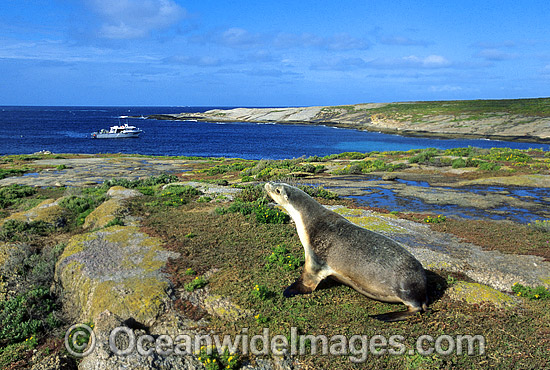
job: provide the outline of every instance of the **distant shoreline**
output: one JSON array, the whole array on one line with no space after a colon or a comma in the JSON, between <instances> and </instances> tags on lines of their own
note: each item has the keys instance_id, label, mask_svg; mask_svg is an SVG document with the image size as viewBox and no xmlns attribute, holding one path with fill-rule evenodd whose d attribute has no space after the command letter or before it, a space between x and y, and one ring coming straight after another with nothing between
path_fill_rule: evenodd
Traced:
<instances>
[{"instance_id":1,"label":"distant shoreline","mask_svg":"<svg viewBox=\"0 0 550 370\"><path fill-rule=\"evenodd\" d=\"M170 120L189 120L217 122L249 122L287 124L321 125L414 137L424 137L448 139L484 139L504 141L526 142L550 144L550 98L534 99L457 101L394 103L377 103L336 106L292 108L249 108L215 109L201 113L157 114L148 116L149 119Z\"/></svg>"}]
</instances>

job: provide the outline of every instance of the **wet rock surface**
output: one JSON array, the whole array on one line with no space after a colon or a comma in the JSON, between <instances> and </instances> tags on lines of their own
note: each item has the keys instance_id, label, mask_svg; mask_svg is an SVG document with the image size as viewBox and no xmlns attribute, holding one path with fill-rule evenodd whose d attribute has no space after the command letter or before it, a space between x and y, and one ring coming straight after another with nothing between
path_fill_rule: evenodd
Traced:
<instances>
[{"instance_id":1,"label":"wet rock surface","mask_svg":"<svg viewBox=\"0 0 550 370\"><path fill-rule=\"evenodd\" d=\"M65 166L64 170L46 169L36 173L27 174L21 177L11 177L0 180L0 186L16 184L35 186L83 186L98 185L111 178L122 178L131 180L166 174L186 172L195 161L189 160L132 157L121 157L109 158L91 156L87 158L59 159L46 159L33 161L34 166L50 166L54 167Z\"/></svg>"}]
</instances>

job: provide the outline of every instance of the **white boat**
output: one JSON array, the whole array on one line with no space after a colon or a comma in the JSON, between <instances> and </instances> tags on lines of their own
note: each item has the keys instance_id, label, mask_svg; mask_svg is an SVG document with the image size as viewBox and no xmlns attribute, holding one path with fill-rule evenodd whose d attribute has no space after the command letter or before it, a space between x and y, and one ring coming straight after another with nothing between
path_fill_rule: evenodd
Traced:
<instances>
[{"instance_id":1,"label":"white boat","mask_svg":"<svg viewBox=\"0 0 550 370\"><path fill-rule=\"evenodd\" d=\"M138 128L134 126L131 126L126 123L123 125L111 126L109 130L103 129L98 132L94 132L91 134L93 139L94 138L102 139L107 138L138 138L143 131Z\"/></svg>"}]
</instances>

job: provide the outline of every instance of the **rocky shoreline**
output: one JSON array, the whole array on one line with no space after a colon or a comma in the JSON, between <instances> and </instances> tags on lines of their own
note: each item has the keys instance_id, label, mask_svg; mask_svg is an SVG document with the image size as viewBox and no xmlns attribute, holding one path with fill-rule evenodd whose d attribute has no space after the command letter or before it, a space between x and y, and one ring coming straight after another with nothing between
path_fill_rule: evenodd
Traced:
<instances>
[{"instance_id":1,"label":"rocky shoreline","mask_svg":"<svg viewBox=\"0 0 550 370\"><path fill-rule=\"evenodd\" d=\"M227 122L248 122L290 124L321 125L343 128L419 137L481 139L543 143L550 143L550 117L544 110L518 111L511 108L487 108L481 111L477 110L451 111L429 107L439 102L427 102L425 103L378 103L343 106L272 108L250 108L216 109L200 113L162 114L148 116L149 119ZM455 102L440 102L441 107ZM525 105L532 101L537 99L525 99ZM411 113L411 105L416 108ZM495 101L502 105L502 101Z\"/></svg>"}]
</instances>

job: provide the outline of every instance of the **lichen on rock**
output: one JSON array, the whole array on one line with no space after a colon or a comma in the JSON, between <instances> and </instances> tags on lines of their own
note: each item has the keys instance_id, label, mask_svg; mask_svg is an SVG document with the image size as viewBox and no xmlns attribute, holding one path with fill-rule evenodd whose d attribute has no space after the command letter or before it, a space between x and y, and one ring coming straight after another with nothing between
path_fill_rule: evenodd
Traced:
<instances>
[{"instance_id":1,"label":"lichen on rock","mask_svg":"<svg viewBox=\"0 0 550 370\"><path fill-rule=\"evenodd\" d=\"M118 214L122 213L126 208L123 203L120 199L109 199L101 204L88 215L85 220L83 227L86 228L99 228L104 227L110 223L110 222L114 221Z\"/></svg>"},{"instance_id":2,"label":"lichen on rock","mask_svg":"<svg viewBox=\"0 0 550 370\"><path fill-rule=\"evenodd\" d=\"M105 229L73 237L65 249L56 266L56 281L64 294L64 306L68 312L82 320L91 320L106 309L125 319L131 318L146 325L151 324L164 309L170 300L169 296L171 287L169 282L161 271L169 257L177 257L177 254L164 250L160 240L149 236L139 231L138 227L128 226L114 226Z\"/></svg>"},{"instance_id":3,"label":"lichen on rock","mask_svg":"<svg viewBox=\"0 0 550 370\"><path fill-rule=\"evenodd\" d=\"M62 198L56 199L46 199L36 206L29 210L18 212L2 220L1 224L8 220L14 220L26 222L41 221L54 225L59 223L67 218L69 211L59 205Z\"/></svg>"},{"instance_id":4,"label":"lichen on rock","mask_svg":"<svg viewBox=\"0 0 550 370\"><path fill-rule=\"evenodd\" d=\"M507 294L501 292L488 286L477 283L473 283L462 281L460 281L447 290L447 294L454 300L462 300L470 304L480 304L484 302L488 302L499 308L510 307L516 306L518 302L515 298Z\"/></svg>"}]
</instances>

